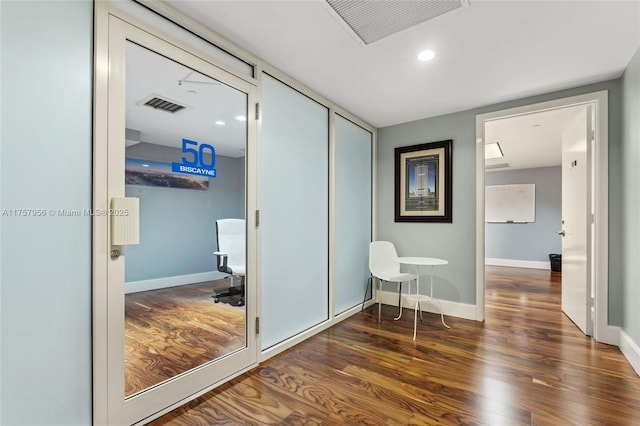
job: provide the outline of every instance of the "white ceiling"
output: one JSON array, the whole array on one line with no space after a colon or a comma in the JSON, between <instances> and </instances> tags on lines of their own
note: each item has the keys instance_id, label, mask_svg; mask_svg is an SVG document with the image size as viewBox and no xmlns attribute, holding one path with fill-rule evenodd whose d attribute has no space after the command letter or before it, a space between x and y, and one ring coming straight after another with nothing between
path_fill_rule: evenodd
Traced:
<instances>
[{"instance_id":1,"label":"white ceiling","mask_svg":"<svg viewBox=\"0 0 640 426\"><path fill-rule=\"evenodd\" d=\"M561 166L562 152L562 133L572 121L585 106L575 106L490 121L485 124L485 137L486 143L498 142L505 157L500 158L485 160L486 166L508 163L508 167L492 169L486 171L498 171L539 167Z\"/></svg>"},{"instance_id":2,"label":"white ceiling","mask_svg":"<svg viewBox=\"0 0 640 426\"><path fill-rule=\"evenodd\" d=\"M640 43L640 1L613 2L609 1L534 2L526 1L495 2L474 0L471 4L368 45L363 45L344 26L321 0L275 1L180 1L170 3L325 96L376 127L381 127L593 82L619 77ZM178 147L183 137L214 145L219 155L243 156L246 137L246 124L233 118L247 110L244 94L221 84L177 84L190 72L188 68L132 44L127 51L127 127L141 132L141 141ZM489 122L486 128L487 142L499 141L505 155L504 159L488 160L486 165L508 162L511 169L560 165L560 135L571 110L557 110ZM193 108L174 115L141 106L136 103L151 94L158 94ZM438 53L433 61L424 64L416 60L417 53L427 47ZM201 75L192 74L188 80L213 81ZM226 121L226 126L215 126L216 119Z\"/></svg>"},{"instance_id":3,"label":"white ceiling","mask_svg":"<svg viewBox=\"0 0 640 426\"><path fill-rule=\"evenodd\" d=\"M183 138L209 144L215 147L217 154L232 157L240 157L245 155L246 137L246 122L239 121L234 117L247 114L247 98L245 94L162 56L128 41L126 52L126 113L125 124L127 128L140 132L140 141L179 148ZM142 101L148 100L151 95L158 95L171 101L188 107L174 114L144 106ZM216 125L216 120L225 122L224 126Z\"/></svg>"},{"instance_id":4,"label":"white ceiling","mask_svg":"<svg viewBox=\"0 0 640 426\"><path fill-rule=\"evenodd\" d=\"M640 44L640 1L493 1L471 0L469 6L460 8L368 45L361 45L328 10L324 0L272 1L229 1L171 0L173 6L248 50L376 127L386 126L619 77ZM424 63L416 61L417 52L429 48L436 52L435 60Z\"/></svg>"}]
</instances>

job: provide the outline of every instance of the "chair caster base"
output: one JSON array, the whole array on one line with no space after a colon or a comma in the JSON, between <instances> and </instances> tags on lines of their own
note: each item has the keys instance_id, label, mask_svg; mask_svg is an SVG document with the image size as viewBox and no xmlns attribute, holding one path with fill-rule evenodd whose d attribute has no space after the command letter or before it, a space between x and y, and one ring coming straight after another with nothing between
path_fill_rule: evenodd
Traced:
<instances>
[{"instance_id":1,"label":"chair caster base","mask_svg":"<svg viewBox=\"0 0 640 426\"><path fill-rule=\"evenodd\" d=\"M225 297L230 299L228 303L231 305L236 306L243 306L245 305L245 301L243 297L236 299L238 300L234 300L233 296L212 296L214 303L218 303L221 301L221 297Z\"/></svg>"}]
</instances>

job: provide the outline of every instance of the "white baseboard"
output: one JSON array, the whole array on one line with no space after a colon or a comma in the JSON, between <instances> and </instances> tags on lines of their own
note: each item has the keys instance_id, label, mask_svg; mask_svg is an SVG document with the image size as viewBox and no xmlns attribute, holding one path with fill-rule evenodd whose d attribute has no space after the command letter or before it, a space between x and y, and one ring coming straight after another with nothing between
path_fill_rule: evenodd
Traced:
<instances>
[{"instance_id":1,"label":"white baseboard","mask_svg":"<svg viewBox=\"0 0 640 426\"><path fill-rule=\"evenodd\" d=\"M638 345L622 330L620 332L620 343L619 347L621 351L625 356L637 374L640 376L640 349Z\"/></svg>"},{"instance_id":2,"label":"white baseboard","mask_svg":"<svg viewBox=\"0 0 640 426\"><path fill-rule=\"evenodd\" d=\"M530 261L525 260L509 259L485 258L485 265L514 267L535 269L550 270L550 262Z\"/></svg>"},{"instance_id":3,"label":"white baseboard","mask_svg":"<svg viewBox=\"0 0 640 426\"><path fill-rule=\"evenodd\" d=\"M474 305L444 300L440 300L442 306L443 314L449 316L472 320L476 320L476 306ZM393 306L398 306L398 293L389 291L380 291L379 295L381 303ZM421 304L422 312L436 313L440 313L438 305L434 303L426 303ZM403 307L414 308L414 304L405 304L406 300L403 303Z\"/></svg>"},{"instance_id":4,"label":"white baseboard","mask_svg":"<svg viewBox=\"0 0 640 426\"><path fill-rule=\"evenodd\" d=\"M158 278L154 279L128 282L125 283L125 294L133 293L170 287L222 279L229 275L216 271L207 272L184 275Z\"/></svg>"}]
</instances>

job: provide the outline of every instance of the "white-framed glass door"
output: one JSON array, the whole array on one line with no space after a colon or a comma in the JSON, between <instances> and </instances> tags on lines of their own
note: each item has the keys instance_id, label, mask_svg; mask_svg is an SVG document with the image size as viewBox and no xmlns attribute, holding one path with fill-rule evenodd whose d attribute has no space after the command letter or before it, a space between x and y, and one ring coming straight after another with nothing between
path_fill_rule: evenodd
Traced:
<instances>
[{"instance_id":1,"label":"white-framed glass door","mask_svg":"<svg viewBox=\"0 0 640 426\"><path fill-rule=\"evenodd\" d=\"M107 368L96 372L97 394L107 400L106 408L96 407L97 416L110 424L135 424L256 364L258 349L256 333L256 233L253 213L256 209L255 118L250 113L255 107L255 86L224 71L179 45L110 16L108 26L107 146L96 150L106 153L106 167L96 153L96 211L107 210L107 218L95 217L94 234L106 233L94 245L94 330L106 333L95 337L94 369ZM224 231L222 219L235 219L234 231ZM224 246L227 239L233 239L231 246Z\"/></svg>"}]
</instances>

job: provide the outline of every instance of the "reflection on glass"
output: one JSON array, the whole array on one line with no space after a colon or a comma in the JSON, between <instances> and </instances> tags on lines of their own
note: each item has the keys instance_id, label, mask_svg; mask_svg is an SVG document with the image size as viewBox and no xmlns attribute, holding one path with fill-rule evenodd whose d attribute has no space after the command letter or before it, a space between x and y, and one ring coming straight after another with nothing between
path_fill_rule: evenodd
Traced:
<instances>
[{"instance_id":1,"label":"reflection on glass","mask_svg":"<svg viewBox=\"0 0 640 426\"><path fill-rule=\"evenodd\" d=\"M242 235L235 240L234 251L240 251L244 263L245 173L246 123L234 117L247 114L247 95L209 77L132 43L128 43L126 61L126 130L125 195L140 199L140 244L125 248L125 395L129 396L204 364L246 347L246 317L244 305L244 273L236 259L214 256L219 250L218 240L226 238L217 232L216 222L223 219L240 219Z\"/></svg>"}]
</instances>

